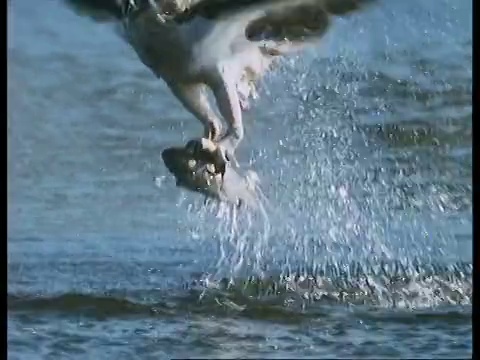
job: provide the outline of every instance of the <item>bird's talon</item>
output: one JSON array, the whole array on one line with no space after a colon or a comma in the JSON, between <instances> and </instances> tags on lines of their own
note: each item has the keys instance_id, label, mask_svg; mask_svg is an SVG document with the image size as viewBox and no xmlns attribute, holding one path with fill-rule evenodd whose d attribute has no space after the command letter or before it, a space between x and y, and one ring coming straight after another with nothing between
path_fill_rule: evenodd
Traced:
<instances>
[{"instance_id":1,"label":"bird's talon","mask_svg":"<svg viewBox=\"0 0 480 360\"><path fill-rule=\"evenodd\" d=\"M220 175L223 182L226 170L227 162L231 162L232 156L224 148L216 144L209 139L203 138L201 139L195 139L188 141L185 147L190 154L196 158L193 160L204 162L208 164L206 168L207 173L213 176Z\"/></svg>"}]
</instances>

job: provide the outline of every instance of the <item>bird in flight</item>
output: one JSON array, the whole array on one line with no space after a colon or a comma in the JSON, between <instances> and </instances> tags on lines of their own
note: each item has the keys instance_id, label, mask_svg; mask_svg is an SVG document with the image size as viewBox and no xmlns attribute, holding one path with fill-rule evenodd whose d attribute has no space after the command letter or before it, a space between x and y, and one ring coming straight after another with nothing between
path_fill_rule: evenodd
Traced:
<instances>
[{"instance_id":1,"label":"bird in flight","mask_svg":"<svg viewBox=\"0 0 480 360\"><path fill-rule=\"evenodd\" d=\"M224 172L227 162L237 163L234 152L244 137L242 112L249 107L248 99L256 97L255 83L270 69L275 60L313 44L325 34L333 17L346 15L361 9L376 0L67 0L78 12L84 12L98 19L116 20L120 26L123 38L132 46L139 58L157 77L162 79L184 107L203 124L203 135L189 142L187 146L213 163L217 172ZM214 110L207 95L208 88L213 94L220 118Z\"/></svg>"}]
</instances>

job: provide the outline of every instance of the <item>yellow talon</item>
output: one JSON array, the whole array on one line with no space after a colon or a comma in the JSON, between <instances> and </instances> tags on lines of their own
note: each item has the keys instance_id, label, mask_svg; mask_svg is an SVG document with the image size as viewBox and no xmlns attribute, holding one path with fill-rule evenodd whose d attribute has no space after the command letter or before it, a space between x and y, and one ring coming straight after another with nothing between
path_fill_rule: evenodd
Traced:
<instances>
[{"instance_id":1,"label":"yellow talon","mask_svg":"<svg viewBox=\"0 0 480 360\"><path fill-rule=\"evenodd\" d=\"M207 171L212 174L215 174L215 171L216 169L214 164L207 164L206 167Z\"/></svg>"},{"instance_id":2,"label":"yellow talon","mask_svg":"<svg viewBox=\"0 0 480 360\"><path fill-rule=\"evenodd\" d=\"M205 150L206 150L210 152L214 152L215 151L217 147L214 142L209 139L203 138L201 139L202 149Z\"/></svg>"}]
</instances>

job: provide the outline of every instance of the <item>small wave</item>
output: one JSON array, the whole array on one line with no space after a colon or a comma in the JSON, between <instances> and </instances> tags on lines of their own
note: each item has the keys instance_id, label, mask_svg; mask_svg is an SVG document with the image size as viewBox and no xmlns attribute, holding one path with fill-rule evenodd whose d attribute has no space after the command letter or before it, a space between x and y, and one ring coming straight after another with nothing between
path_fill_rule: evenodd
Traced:
<instances>
[{"instance_id":1,"label":"small wave","mask_svg":"<svg viewBox=\"0 0 480 360\"><path fill-rule=\"evenodd\" d=\"M261 278L253 277L246 279L223 279L217 282L204 279L199 282L202 286L221 292L227 296L232 293L245 299L270 300L278 303L280 299L284 306L299 306L303 309L310 304L336 304L377 306L384 308L429 308L444 305L471 305L472 291L472 277L473 267L471 263L461 262L448 265L435 263L429 264L416 261L405 263L400 261L390 262L382 262L375 264L367 264L355 262L345 264L327 263L321 266L314 266L309 269L300 268L291 273Z\"/></svg>"},{"instance_id":2,"label":"small wave","mask_svg":"<svg viewBox=\"0 0 480 360\"><path fill-rule=\"evenodd\" d=\"M215 280L203 275L173 290L159 290L113 291L101 293L68 293L52 295L8 294L8 310L15 312L43 312L64 315L80 315L98 318L115 317L126 317L175 316L189 314L224 316L239 316L256 319L294 322L328 316L330 306L348 306L387 309L422 309L427 311L455 306L456 312L470 309L473 288L472 281L473 267L471 263L458 263L450 265L430 264L404 264L396 262L366 267L360 263L342 264L330 264L312 269L300 269L292 273L269 277L225 278ZM442 312L442 319L450 321L448 313Z\"/></svg>"},{"instance_id":3,"label":"small wave","mask_svg":"<svg viewBox=\"0 0 480 360\"><path fill-rule=\"evenodd\" d=\"M108 295L102 295L74 293L68 293L52 296L16 295L7 294L8 310L17 311L49 312L62 313L81 313L88 316L112 317L126 315L147 315L155 313L152 306L121 298Z\"/></svg>"}]
</instances>

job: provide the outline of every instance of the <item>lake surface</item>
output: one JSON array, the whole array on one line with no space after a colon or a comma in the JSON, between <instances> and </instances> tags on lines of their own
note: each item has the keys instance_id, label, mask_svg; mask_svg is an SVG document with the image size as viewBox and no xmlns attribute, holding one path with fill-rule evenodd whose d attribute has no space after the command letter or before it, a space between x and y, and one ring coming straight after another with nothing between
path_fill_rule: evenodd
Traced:
<instances>
[{"instance_id":1,"label":"lake surface","mask_svg":"<svg viewBox=\"0 0 480 360\"><path fill-rule=\"evenodd\" d=\"M176 357L261 358L383 357L404 358L472 357L472 3L461 0L387 1L351 18L338 20L320 45L284 62L262 82L259 100L246 115L246 137L237 155L243 167L257 171L269 202L265 215L204 203L202 196L177 189L159 157L164 147L181 144L202 131L200 126L115 33L111 25L77 15L60 0L8 2L8 354L10 359L159 359Z\"/></svg>"}]
</instances>

